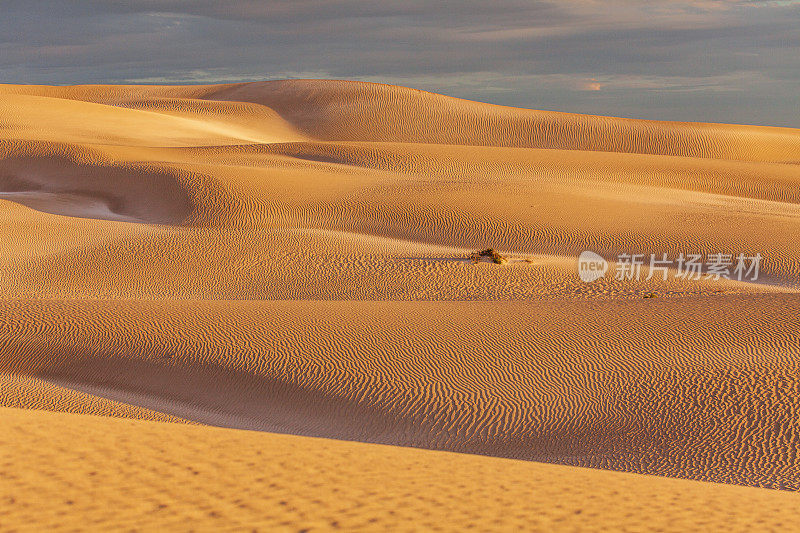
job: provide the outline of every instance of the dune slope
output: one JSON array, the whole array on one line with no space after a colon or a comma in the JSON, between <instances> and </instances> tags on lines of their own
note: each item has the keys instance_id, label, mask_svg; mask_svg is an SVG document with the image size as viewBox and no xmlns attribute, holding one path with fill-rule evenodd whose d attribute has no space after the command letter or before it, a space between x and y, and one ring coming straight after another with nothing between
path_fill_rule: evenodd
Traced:
<instances>
[{"instance_id":1,"label":"dune slope","mask_svg":"<svg viewBox=\"0 0 800 533\"><path fill-rule=\"evenodd\" d=\"M673 531L726 529L730 531L779 530L793 527L800 495L763 490L464 455L230 430L49 413L0 409L0 460L4 465L4 482L0 487L0 524L5 530L37 524L49 530L100 529L150 530L183 529L314 530L462 531L468 528L483 530L550 530L567 528L585 531ZM39 445L55 433L60 438L50 446Z\"/></svg>"},{"instance_id":2,"label":"dune slope","mask_svg":"<svg viewBox=\"0 0 800 533\"><path fill-rule=\"evenodd\" d=\"M800 447L798 365L800 299L795 295L735 295L654 300L599 300L595 302L337 302L96 302L10 302L0 309L0 321L9 325L0 336L0 348L7 357L2 372L30 375L61 386L214 425L473 453L794 490L798 490L797 451Z\"/></svg>"}]
</instances>

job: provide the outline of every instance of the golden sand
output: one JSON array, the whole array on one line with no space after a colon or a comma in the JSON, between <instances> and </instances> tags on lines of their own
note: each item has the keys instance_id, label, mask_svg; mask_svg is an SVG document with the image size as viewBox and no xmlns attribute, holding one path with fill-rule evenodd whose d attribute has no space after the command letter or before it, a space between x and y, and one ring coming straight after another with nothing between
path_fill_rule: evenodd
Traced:
<instances>
[{"instance_id":1,"label":"golden sand","mask_svg":"<svg viewBox=\"0 0 800 533\"><path fill-rule=\"evenodd\" d=\"M794 491L800 489L800 282L800 130L781 128L645 121L506 108L379 84L295 80L214 86L0 86L0 406L26 409L4 411L2 422L18 438L78 444L80 433L102 435L80 446L43 444L26 465L15 458L33 445L3 445L14 476L0 508L0 526L16 527L37 516L43 528L92 515L100 528L116 523L108 508L120 492L135 494L137 512L116 514L118 524L135 527L179 526L190 517L209 527L220 524L382 528L439 526L645 528L656 519L663 528L775 526L791 514L790 493L665 479L671 477ZM719 279L652 279L580 281L575 259L585 249L612 260L619 254L739 253L763 255L758 283ZM84 484L93 496L72 497L74 507L21 505L31 487L59 494ZM468 260L472 251L495 248L509 261L502 265ZM93 458L109 490L99 489L76 457ZM178 489L194 461L215 474ZM268 463L290 505L269 495ZM376 479L398 478L382 497L369 497ZM445 453L453 451L566 465L558 466ZM196 423L262 431L270 434L198 427ZM159 422L79 417L66 412ZM120 468L123 456L138 459Z\"/></svg>"},{"instance_id":2,"label":"golden sand","mask_svg":"<svg viewBox=\"0 0 800 533\"><path fill-rule=\"evenodd\" d=\"M726 530L730 531L789 530L795 526L800 496L793 493L449 453L243 431L35 411L0 409L0 459L4 481L0 486L0 528L27 530L201 530L320 531L324 530L429 531L498 530L669 531Z\"/></svg>"}]
</instances>

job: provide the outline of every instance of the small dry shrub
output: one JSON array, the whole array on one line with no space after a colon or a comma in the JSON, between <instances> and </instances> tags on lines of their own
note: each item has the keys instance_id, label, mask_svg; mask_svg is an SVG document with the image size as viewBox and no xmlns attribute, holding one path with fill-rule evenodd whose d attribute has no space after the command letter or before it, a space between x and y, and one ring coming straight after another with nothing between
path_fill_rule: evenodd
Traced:
<instances>
[{"instance_id":1,"label":"small dry shrub","mask_svg":"<svg viewBox=\"0 0 800 533\"><path fill-rule=\"evenodd\" d=\"M489 258L496 264L503 264L507 262L507 258L501 255L491 248L489 248L484 250L472 253L469 258L475 263L479 262L483 257Z\"/></svg>"}]
</instances>

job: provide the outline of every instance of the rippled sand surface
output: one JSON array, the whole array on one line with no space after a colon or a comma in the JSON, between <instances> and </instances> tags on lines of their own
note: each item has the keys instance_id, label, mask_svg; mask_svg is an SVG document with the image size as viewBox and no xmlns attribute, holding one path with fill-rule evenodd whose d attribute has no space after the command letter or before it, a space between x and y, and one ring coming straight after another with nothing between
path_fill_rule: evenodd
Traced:
<instances>
[{"instance_id":1,"label":"rippled sand surface","mask_svg":"<svg viewBox=\"0 0 800 533\"><path fill-rule=\"evenodd\" d=\"M391 86L353 82L294 80L214 86L0 86L0 403L4 426L21 439L2 448L14 470L10 492L31 483L57 494L78 479L104 502L107 486L161 487L158 498L136 505L165 505L147 521L118 516L132 527L177 523L196 511L197 521L303 529L308 522L334 528L338 507L314 505L344 490L340 528L413 526L397 508L420 499L419 520L447 527L576 524L636 529L667 508L687 525L777 526L790 510L768 516L765 510L789 505L800 485L800 131L785 128L656 122L506 108ZM629 280L614 279L618 254L720 254L762 255L759 280L680 279L675 271ZM155 441L183 446L192 439L194 459L170 449L165 457L177 481L197 460L218 477L201 481L209 494L225 493L224 509L166 487L149 473L162 467L143 450ZM0 501L0 526L18 524L47 507L51 525L63 503L8 497ZM237 450L260 466L269 462L285 494L281 500L256 494L270 485L244 477ZM588 249L610 261L607 276L588 284L577 276L577 256ZM102 478L87 477L75 460L75 428L104 437L80 445L82 457L103 455ZM375 502L359 470L375 477L400 476L402 483ZM469 260L471 252L492 247L508 259L503 265ZM25 438L52 440L20 467ZM101 508L74 498L100 525L112 523ZM144 454L119 475L122 451ZM567 497L558 494L578 483L601 485ZM115 438L124 447L105 457L103 439ZM499 512L528 493L537 501ZM700 512L700 492L720 513ZM489 472L496 472L491 496L483 494ZM288 482L302 460L311 469ZM251 486L254 499L231 497ZM467 516L475 505L495 510ZM399 475L393 463L413 469Z\"/></svg>"}]
</instances>

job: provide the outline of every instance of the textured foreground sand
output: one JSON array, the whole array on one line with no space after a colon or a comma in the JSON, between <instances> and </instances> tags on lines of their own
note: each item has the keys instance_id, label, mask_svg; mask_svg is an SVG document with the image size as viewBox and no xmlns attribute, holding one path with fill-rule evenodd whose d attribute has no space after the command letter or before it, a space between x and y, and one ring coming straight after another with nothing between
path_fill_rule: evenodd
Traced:
<instances>
[{"instance_id":1,"label":"textured foreground sand","mask_svg":"<svg viewBox=\"0 0 800 533\"><path fill-rule=\"evenodd\" d=\"M795 527L800 495L783 492L448 453L290 436L44 412L0 409L0 452L4 481L0 486L0 528L37 524L33 529L156 530L173 529L295 531L373 529L387 531L424 530L579 530L682 531L713 530L747 531L788 530Z\"/></svg>"},{"instance_id":2,"label":"textured foreground sand","mask_svg":"<svg viewBox=\"0 0 800 533\"><path fill-rule=\"evenodd\" d=\"M707 526L725 519L741 528L794 498L792 494L617 474L613 470L797 491L800 482L800 131L780 128L655 122L511 109L377 84L299 80L218 86L0 87L0 406L29 409L2 412L10 431L57 442L75 442L73 426L99 436L80 457L104 457L104 438L143 458L121 473L109 455L108 486L162 486L164 508L141 525L179 524L192 512L197 519L302 528L310 519L332 527L338 507L318 504L340 491L370 511L339 515L340 526L389 526L405 519L409 497L419 502L418 519L437 523L463 511L432 497L492 499L475 523L488 528L496 517L530 526L547 524L643 527L653 515ZM761 253L760 282L667 280L615 281L611 275L588 285L576 276L576 256L588 248L611 260L621 253ZM244 510L210 508L151 473L163 467L146 450L162 438L193 444L192 453L216 472L203 489ZM60 495L61 483L86 482L71 445L42 444L29 469L16 465L10 491L34 484ZM323 481L302 470L285 489L287 505L229 493L265 490L269 480L244 482L239 450L259 464L286 453L275 474L288 478L305 456ZM379 443L606 469L593 471L386 447ZM375 478L401 476L385 500L364 502L371 483L354 473L363 470ZM14 525L27 520L22 497L0 501L0 517ZM374 443L356 444L196 427L192 423ZM505 265L469 262L469 252L490 246L511 258ZM160 424L37 413L32 409L171 422ZM468 471L496 472L499 496L480 494L487 481ZM171 467L184 474L193 460L171 449ZM561 510L559 491L574 491L576 483L599 485L572 493ZM714 512L696 507L700 492L714 501ZM574 513L591 505L600 514L592 520ZM410 473L394 471L394 463L419 465ZM31 446L9 446L2 453L19 454ZM617 504L636 516L603 511ZM340 453L354 458L331 463L325 457ZM114 518L83 510L108 525ZM774 528L788 514L770 516ZM376 462L359 466L362 454Z\"/></svg>"}]
</instances>

